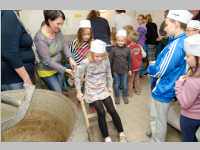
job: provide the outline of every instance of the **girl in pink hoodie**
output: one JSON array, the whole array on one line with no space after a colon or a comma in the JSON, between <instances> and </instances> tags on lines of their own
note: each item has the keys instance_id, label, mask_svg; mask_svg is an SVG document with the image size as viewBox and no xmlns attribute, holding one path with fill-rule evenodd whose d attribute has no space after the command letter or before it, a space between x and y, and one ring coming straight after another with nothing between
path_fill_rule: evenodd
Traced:
<instances>
[{"instance_id":1,"label":"girl in pink hoodie","mask_svg":"<svg viewBox=\"0 0 200 150\"><path fill-rule=\"evenodd\" d=\"M176 96L180 104L181 108L181 112L180 125L182 133L183 141L186 142L196 142L197 140L195 136L196 130L197 132L198 127L200 127L200 34L192 36L191 36L186 39L185 40L185 44L186 58L187 62L190 67L189 71L188 71L187 75L181 76L179 80L176 83L176 88L175 86L176 92Z\"/></svg>"}]
</instances>

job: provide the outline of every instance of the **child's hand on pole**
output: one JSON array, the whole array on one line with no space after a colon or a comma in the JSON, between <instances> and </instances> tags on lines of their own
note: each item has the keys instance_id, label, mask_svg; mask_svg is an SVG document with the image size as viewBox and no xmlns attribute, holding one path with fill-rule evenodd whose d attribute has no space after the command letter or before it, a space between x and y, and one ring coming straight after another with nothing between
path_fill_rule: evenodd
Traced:
<instances>
[{"instance_id":1,"label":"child's hand on pole","mask_svg":"<svg viewBox=\"0 0 200 150\"><path fill-rule=\"evenodd\" d=\"M108 92L111 93L113 92L113 90L111 86L109 89L108 87Z\"/></svg>"},{"instance_id":2,"label":"child's hand on pole","mask_svg":"<svg viewBox=\"0 0 200 150\"><path fill-rule=\"evenodd\" d=\"M72 70L75 70L77 66L76 62L74 61L75 60L70 57L69 60Z\"/></svg>"},{"instance_id":3,"label":"child's hand on pole","mask_svg":"<svg viewBox=\"0 0 200 150\"><path fill-rule=\"evenodd\" d=\"M77 98L79 101L83 101L83 94L80 92L77 93Z\"/></svg>"},{"instance_id":4,"label":"child's hand on pole","mask_svg":"<svg viewBox=\"0 0 200 150\"><path fill-rule=\"evenodd\" d=\"M65 70L66 72L67 73L73 77L74 77L74 74L72 69L67 69Z\"/></svg>"}]
</instances>

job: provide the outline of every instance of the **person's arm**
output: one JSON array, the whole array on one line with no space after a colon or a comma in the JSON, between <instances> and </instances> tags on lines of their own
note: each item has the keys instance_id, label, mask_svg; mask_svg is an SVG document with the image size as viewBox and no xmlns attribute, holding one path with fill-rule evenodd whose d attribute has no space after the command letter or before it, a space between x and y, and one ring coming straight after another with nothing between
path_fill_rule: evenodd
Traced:
<instances>
[{"instance_id":1,"label":"person's arm","mask_svg":"<svg viewBox=\"0 0 200 150\"><path fill-rule=\"evenodd\" d=\"M111 68L110 63L108 58L106 61L106 76L107 82L107 86L111 93L113 85L113 81L111 72Z\"/></svg>"},{"instance_id":2,"label":"person's arm","mask_svg":"<svg viewBox=\"0 0 200 150\"><path fill-rule=\"evenodd\" d=\"M142 56L142 58L146 58L146 53L143 47L139 44L138 44L141 50Z\"/></svg>"},{"instance_id":3,"label":"person's arm","mask_svg":"<svg viewBox=\"0 0 200 150\"><path fill-rule=\"evenodd\" d=\"M107 31L109 39L110 42L111 34L110 27L108 21L106 20Z\"/></svg>"},{"instance_id":4,"label":"person's arm","mask_svg":"<svg viewBox=\"0 0 200 150\"><path fill-rule=\"evenodd\" d=\"M59 63L56 62L51 59L48 46L46 42L45 40L44 42L44 40L40 38L36 35L35 40L34 40L37 52L40 57L41 62L49 67L62 73L66 72L66 70L67 68L63 66Z\"/></svg>"},{"instance_id":5,"label":"person's arm","mask_svg":"<svg viewBox=\"0 0 200 150\"><path fill-rule=\"evenodd\" d=\"M72 59L71 47L70 49L71 45L70 48L67 43L66 42L65 40L64 42L64 53L67 59L69 59L69 62L71 66L71 68L75 70L75 69L77 66L77 65L73 58Z\"/></svg>"},{"instance_id":6,"label":"person's arm","mask_svg":"<svg viewBox=\"0 0 200 150\"><path fill-rule=\"evenodd\" d=\"M21 68L15 68L15 70L22 80L23 80L24 84L32 85L32 82L29 76L29 75L24 67L19 67Z\"/></svg>"},{"instance_id":7,"label":"person's arm","mask_svg":"<svg viewBox=\"0 0 200 150\"><path fill-rule=\"evenodd\" d=\"M130 72L131 68L131 60L130 49L128 47L128 53L127 57L128 65L128 69Z\"/></svg>"},{"instance_id":8,"label":"person's arm","mask_svg":"<svg viewBox=\"0 0 200 150\"><path fill-rule=\"evenodd\" d=\"M23 62L20 56L19 48L20 46L19 44L21 33L22 30L18 20L14 12L9 10L7 10L2 13L4 13L2 17L2 28L1 26L2 32L2 42L3 46L2 47L2 54L3 60L4 58L16 72L18 74L25 84L32 84L31 80L28 73L24 67Z\"/></svg>"},{"instance_id":9,"label":"person's arm","mask_svg":"<svg viewBox=\"0 0 200 150\"><path fill-rule=\"evenodd\" d=\"M114 52L113 47L109 54L110 65L111 65L112 67L113 63Z\"/></svg>"},{"instance_id":10,"label":"person's arm","mask_svg":"<svg viewBox=\"0 0 200 150\"><path fill-rule=\"evenodd\" d=\"M84 60L81 64L77 66L75 73L75 84L77 95L77 97L80 101L83 100L83 94L81 90L82 85L81 82L82 77L85 75L86 70L88 63L87 64L88 60Z\"/></svg>"},{"instance_id":11,"label":"person's arm","mask_svg":"<svg viewBox=\"0 0 200 150\"><path fill-rule=\"evenodd\" d=\"M149 24L149 22L146 26L146 31L145 35L146 39L147 40L151 39L153 34L153 30L152 27L153 29L152 24Z\"/></svg>"},{"instance_id":12,"label":"person's arm","mask_svg":"<svg viewBox=\"0 0 200 150\"><path fill-rule=\"evenodd\" d=\"M156 34L155 32L156 36L156 40L159 36L158 33L158 29L156 24L154 22L155 26L155 30Z\"/></svg>"},{"instance_id":13,"label":"person's arm","mask_svg":"<svg viewBox=\"0 0 200 150\"><path fill-rule=\"evenodd\" d=\"M176 83L175 89L176 91L176 96L181 106L181 108L186 109L190 108L193 104L199 95L200 93L200 78L193 78L193 79L189 77L188 76L185 80L181 79L179 79Z\"/></svg>"},{"instance_id":14,"label":"person's arm","mask_svg":"<svg viewBox=\"0 0 200 150\"><path fill-rule=\"evenodd\" d=\"M182 48L177 45L179 41L179 40L175 42L172 42L174 43L170 45L170 46L168 51L160 63L158 63L157 60L155 64L150 64L147 70L150 75L154 77L159 78L171 71L175 69L173 68L176 68L176 66L183 58L184 60L184 57L183 50L179 48Z\"/></svg>"}]
</instances>

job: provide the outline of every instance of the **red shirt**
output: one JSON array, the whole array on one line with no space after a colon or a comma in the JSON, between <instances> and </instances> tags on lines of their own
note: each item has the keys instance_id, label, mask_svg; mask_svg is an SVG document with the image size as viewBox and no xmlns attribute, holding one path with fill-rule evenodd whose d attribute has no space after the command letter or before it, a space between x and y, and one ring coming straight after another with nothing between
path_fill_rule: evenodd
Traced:
<instances>
[{"instance_id":1,"label":"red shirt","mask_svg":"<svg viewBox=\"0 0 200 150\"><path fill-rule=\"evenodd\" d=\"M139 71L142 64L142 50L140 45L132 41L128 43L128 48L130 48L131 62L131 71Z\"/></svg>"}]
</instances>

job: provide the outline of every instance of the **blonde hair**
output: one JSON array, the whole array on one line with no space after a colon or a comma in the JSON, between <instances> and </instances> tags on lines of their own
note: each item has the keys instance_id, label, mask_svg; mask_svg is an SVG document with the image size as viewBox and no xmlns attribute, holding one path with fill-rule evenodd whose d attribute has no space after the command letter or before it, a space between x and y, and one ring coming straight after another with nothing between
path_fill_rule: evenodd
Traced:
<instances>
[{"instance_id":1,"label":"blonde hair","mask_svg":"<svg viewBox=\"0 0 200 150\"><path fill-rule=\"evenodd\" d=\"M78 45L80 46L83 42L83 38L82 37L83 33L86 28L79 28L77 34ZM93 38L92 34L92 30L90 29L89 28L90 32L90 37L88 41L89 45L90 45Z\"/></svg>"},{"instance_id":2,"label":"blonde hair","mask_svg":"<svg viewBox=\"0 0 200 150\"><path fill-rule=\"evenodd\" d=\"M147 22L152 23L153 21L151 14L147 14L145 17L147 20Z\"/></svg>"},{"instance_id":3,"label":"blonde hair","mask_svg":"<svg viewBox=\"0 0 200 150\"><path fill-rule=\"evenodd\" d=\"M90 51L87 56L87 57L89 61L89 62L93 62L94 60L94 56L96 53ZM103 54L103 60L109 59L108 58L108 53L106 52L101 54Z\"/></svg>"},{"instance_id":4,"label":"blonde hair","mask_svg":"<svg viewBox=\"0 0 200 150\"><path fill-rule=\"evenodd\" d=\"M125 26L124 28L127 32L128 38L130 38L132 41L137 42L139 35L134 29L131 25L127 25L129 26Z\"/></svg>"},{"instance_id":5,"label":"blonde hair","mask_svg":"<svg viewBox=\"0 0 200 150\"><path fill-rule=\"evenodd\" d=\"M200 77L200 72L198 72L198 70L200 67L200 62L199 61L200 57L196 56L194 56L196 63L196 67L194 68L190 67L187 73L188 75L192 77L192 76L195 77Z\"/></svg>"}]
</instances>

